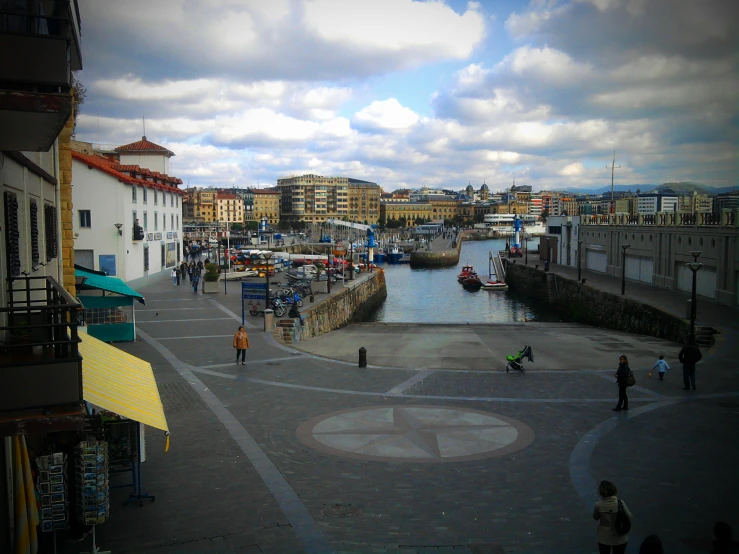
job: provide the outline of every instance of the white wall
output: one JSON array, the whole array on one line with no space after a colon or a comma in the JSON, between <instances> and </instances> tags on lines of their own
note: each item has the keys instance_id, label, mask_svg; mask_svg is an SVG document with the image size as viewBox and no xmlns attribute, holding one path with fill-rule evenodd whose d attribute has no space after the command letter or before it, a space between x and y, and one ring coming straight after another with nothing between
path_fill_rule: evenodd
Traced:
<instances>
[{"instance_id":1,"label":"white wall","mask_svg":"<svg viewBox=\"0 0 739 554\"><path fill-rule=\"evenodd\" d=\"M152 154L128 152L121 152L119 156L121 166L122 165L137 165L142 168L146 168L150 170L170 175L170 161L168 157L162 154Z\"/></svg>"},{"instance_id":2,"label":"white wall","mask_svg":"<svg viewBox=\"0 0 739 554\"><path fill-rule=\"evenodd\" d=\"M558 256L557 260L560 265L568 265L572 267L577 267L577 254L580 216L552 216L547 219L546 227L559 227L561 231L561 235L554 235L558 237ZM566 226L567 222L571 222L571 227L568 240L568 230ZM585 253L583 252L582 266L585 267ZM568 261L568 249L569 251L569 264Z\"/></svg>"},{"instance_id":3,"label":"white wall","mask_svg":"<svg viewBox=\"0 0 739 554\"><path fill-rule=\"evenodd\" d=\"M158 203L154 204L154 189L147 188L147 204L143 202L143 187L137 187L137 202L132 201L132 186L119 182L116 178L96 169L90 169L82 162L73 159L73 189L75 250L93 250L95 265L93 269L100 270L99 255L111 254L116 256L116 276L125 281L129 281L169 270L161 266L161 244L174 243L182 256L182 199L172 193L156 190ZM142 227L144 223L144 212L148 213L148 230L144 229L144 241L133 241L133 214L135 210ZM92 227L88 229L80 228L79 210L90 210ZM149 270L144 272L144 245L149 245ZM149 239L149 233L162 233L162 239ZM154 229L154 213L158 213L158 231ZM122 223L122 235L118 234L115 223ZM166 238L168 233L175 233L179 238ZM175 218L175 228L170 227L173 214ZM166 231L163 224L162 217L166 217ZM171 206L170 193L176 202ZM166 197L166 206L163 202L163 193Z\"/></svg>"}]
</instances>

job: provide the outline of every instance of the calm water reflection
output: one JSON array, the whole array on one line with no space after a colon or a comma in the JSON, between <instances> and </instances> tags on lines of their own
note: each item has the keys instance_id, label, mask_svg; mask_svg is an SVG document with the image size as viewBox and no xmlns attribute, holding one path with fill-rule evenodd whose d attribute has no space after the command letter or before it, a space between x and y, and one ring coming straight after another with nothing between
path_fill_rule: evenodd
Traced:
<instances>
[{"instance_id":1,"label":"calm water reflection","mask_svg":"<svg viewBox=\"0 0 739 554\"><path fill-rule=\"evenodd\" d=\"M384 304L367 320L382 322L449 323L505 323L555 319L540 308L535 308L524 299L509 292L494 292L483 290L472 292L465 290L456 279L463 265L472 263L482 279L488 275L488 252L505 248L504 240L465 242L462 247L462 252L458 266L444 269L412 269L407 265L384 265L388 295ZM533 241L529 243L530 249L536 249L537 245Z\"/></svg>"}]
</instances>

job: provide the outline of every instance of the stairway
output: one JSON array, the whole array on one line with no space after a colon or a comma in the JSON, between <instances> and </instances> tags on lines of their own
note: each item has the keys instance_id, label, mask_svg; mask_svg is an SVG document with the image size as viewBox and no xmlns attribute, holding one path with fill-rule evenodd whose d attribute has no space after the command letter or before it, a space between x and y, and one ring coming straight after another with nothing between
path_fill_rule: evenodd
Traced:
<instances>
[{"instance_id":1,"label":"stairway","mask_svg":"<svg viewBox=\"0 0 739 554\"><path fill-rule=\"evenodd\" d=\"M709 326L700 326L696 328L695 337L696 344L700 347L709 347L715 344L715 340L714 335L719 332L714 328Z\"/></svg>"},{"instance_id":2,"label":"stairway","mask_svg":"<svg viewBox=\"0 0 739 554\"><path fill-rule=\"evenodd\" d=\"M550 273L546 273L547 281L548 295L548 299L549 303L553 303L557 302L558 298L558 290L556 280L556 274Z\"/></svg>"}]
</instances>

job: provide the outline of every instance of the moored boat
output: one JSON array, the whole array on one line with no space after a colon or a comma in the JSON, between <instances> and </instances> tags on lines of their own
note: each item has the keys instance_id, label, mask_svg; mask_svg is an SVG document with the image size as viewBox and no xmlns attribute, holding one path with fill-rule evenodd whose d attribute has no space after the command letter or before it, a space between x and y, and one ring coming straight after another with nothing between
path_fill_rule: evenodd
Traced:
<instances>
[{"instance_id":1,"label":"moored boat","mask_svg":"<svg viewBox=\"0 0 739 554\"><path fill-rule=\"evenodd\" d=\"M476 274L472 274L466 279L462 282L463 288L470 290L479 290L483 286L482 282Z\"/></svg>"},{"instance_id":2,"label":"moored boat","mask_svg":"<svg viewBox=\"0 0 739 554\"><path fill-rule=\"evenodd\" d=\"M471 265L467 265L463 266L462 270L458 276L458 280L460 283L472 275L476 273L473 266Z\"/></svg>"},{"instance_id":3,"label":"moored boat","mask_svg":"<svg viewBox=\"0 0 739 554\"><path fill-rule=\"evenodd\" d=\"M486 290L497 290L504 291L508 290L508 285L504 282L490 280L482 284L482 288Z\"/></svg>"},{"instance_id":4,"label":"moored boat","mask_svg":"<svg viewBox=\"0 0 739 554\"><path fill-rule=\"evenodd\" d=\"M386 259L387 263L393 264L397 264L401 263L401 259L403 258L404 252L397 244L392 244L388 249L386 255Z\"/></svg>"}]
</instances>

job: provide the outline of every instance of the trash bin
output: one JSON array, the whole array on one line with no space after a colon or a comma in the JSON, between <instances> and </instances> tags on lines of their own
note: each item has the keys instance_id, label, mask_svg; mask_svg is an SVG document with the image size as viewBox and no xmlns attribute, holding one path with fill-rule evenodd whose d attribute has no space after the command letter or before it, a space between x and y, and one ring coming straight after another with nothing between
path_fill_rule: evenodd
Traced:
<instances>
[{"instance_id":1,"label":"trash bin","mask_svg":"<svg viewBox=\"0 0 739 554\"><path fill-rule=\"evenodd\" d=\"M266 309L264 312L264 332L271 331L274 327L274 311L271 309Z\"/></svg>"}]
</instances>

